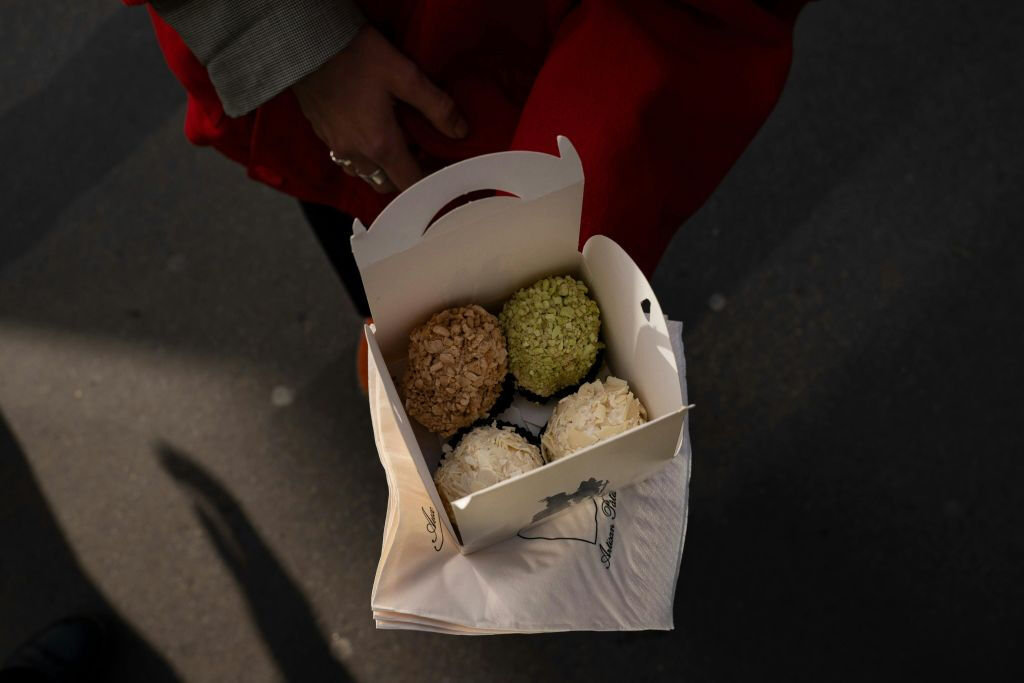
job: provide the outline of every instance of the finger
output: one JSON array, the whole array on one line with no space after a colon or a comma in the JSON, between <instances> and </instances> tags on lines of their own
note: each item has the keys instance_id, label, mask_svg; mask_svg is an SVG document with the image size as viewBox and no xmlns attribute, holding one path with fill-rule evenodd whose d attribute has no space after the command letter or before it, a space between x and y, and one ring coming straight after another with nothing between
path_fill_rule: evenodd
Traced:
<instances>
[{"instance_id":1,"label":"finger","mask_svg":"<svg viewBox=\"0 0 1024 683\"><path fill-rule=\"evenodd\" d=\"M352 154L352 164L348 170L349 174L359 178L365 182L376 192L383 194L394 192L397 188L380 165L361 154Z\"/></svg>"},{"instance_id":2,"label":"finger","mask_svg":"<svg viewBox=\"0 0 1024 683\"><path fill-rule=\"evenodd\" d=\"M393 192L397 189L379 165L375 163L358 153L349 153L345 155L335 153L335 156L342 160L347 161L348 164L337 164L347 175L360 178L376 191L382 194Z\"/></svg>"},{"instance_id":3,"label":"finger","mask_svg":"<svg viewBox=\"0 0 1024 683\"><path fill-rule=\"evenodd\" d=\"M357 176L356 167L358 162L355 157L360 156L350 152L338 152L332 149L330 152L331 161L341 169L345 173L350 176ZM365 163L370 163L365 160L361 160Z\"/></svg>"},{"instance_id":4,"label":"finger","mask_svg":"<svg viewBox=\"0 0 1024 683\"><path fill-rule=\"evenodd\" d=\"M373 142L365 152L369 158L383 169L392 183L400 190L404 190L419 180L422 176L422 172L418 164L412 155L405 141L404 136L395 118L392 116L378 122L379 129Z\"/></svg>"},{"instance_id":5,"label":"finger","mask_svg":"<svg viewBox=\"0 0 1024 683\"><path fill-rule=\"evenodd\" d=\"M380 167L374 164L369 164L367 170L363 170L357 171L354 175L367 184L373 190L381 194L388 194L396 191L397 189L384 170Z\"/></svg>"},{"instance_id":6,"label":"finger","mask_svg":"<svg viewBox=\"0 0 1024 683\"><path fill-rule=\"evenodd\" d=\"M389 184L377 183L370 179L376 171L380 168L379 165L370 160L360 153L356 152L339 153L335 152L335 157L342 161L347 162L337 164L346 174L352 177L357 177L367 182L374 189L383 192L392 191L395 189ZM379 179L380 175L375 177Z\"/></svg>"},{"instance_id":7,"label":"finger","mask_svg":"<svg viewBox=\"0 0 1024 683\"><path fill-rule=\"evenodd\" d=\"M378 165L359 152L350 152L345 154L337 156L349 162L347 165L342 165L343 170L350 175L355 176L359 176L369 174L377 169Z\"/></svg>"},{"instance_id":8,"label":"finger","mask_svg":"<svg viewBox=\"0 0 1024 683\"><path fill-rule=\"evenodd\" d=\"M452 98L433 84L429 78L413 64L409 61L409 68L402 70L396 77L392 92L400 99L416 108L441 132L450 137L458 139L464 138L468 133L468 125Z\"/></svg>"},{"instance_id":9,"label":"finger","mask_svg":"<svg viewBox=\"0 0 1024 683\"><path fill-rule=\"evenodd\" d=\"M371 188L380 194L387 194L396 192L398 189L382 169L377 168L374 173L360 176Z\"/></svg>"}]
</instances>

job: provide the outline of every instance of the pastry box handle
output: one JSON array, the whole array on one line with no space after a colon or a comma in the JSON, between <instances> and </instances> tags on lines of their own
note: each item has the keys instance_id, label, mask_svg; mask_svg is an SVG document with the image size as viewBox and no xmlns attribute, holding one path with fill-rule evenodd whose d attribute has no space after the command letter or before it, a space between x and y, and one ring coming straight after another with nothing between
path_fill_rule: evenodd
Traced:
<instances>
[{"instance_id":1,"label":"pastry box handle","mask_svg":"<svg viewBox=\"0 0 1024 683\"><path fill-rule=\"evenodd\" d=\"M557 136L559 156L536 152L520 151L501 152L471 158L448 166L422 179L397 196L379 215L368 230L357 218L353 224L352 248L360 268L414 246L424 235L432 218L453 199L478 190L501 190L524 200L531 200L583 180L582 164L574 147L565 136Z\"/></svg>"}]
</instances>

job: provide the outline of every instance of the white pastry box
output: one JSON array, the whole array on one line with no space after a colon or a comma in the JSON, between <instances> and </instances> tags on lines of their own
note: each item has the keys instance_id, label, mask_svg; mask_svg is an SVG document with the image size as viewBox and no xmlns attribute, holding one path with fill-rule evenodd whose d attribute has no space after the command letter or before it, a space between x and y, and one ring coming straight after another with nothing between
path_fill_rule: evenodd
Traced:
<instances>
[{"instance_id":1,"label":"white pastry box","mask_svg":"<svg viewBox=\"0 0 1024 683\"><path fill-rule=\"evenodd\" d=\"M403 438L445 529L465 554L515 535L604 491L617 489L647 478L673 458L681 445L685 408L682 401L675 359L660 306L645 276L621 247L605 236L594 236L578 251L584 180L581 162L569 139L558 137L559 156L519 151L484 155L451 165L421 180L394 199L367 230L357 219L353 227L352 246L375 323L366 328L370 362L376 365ZM606 362L611 373L626 380L647 409L648 423L537 469L452 502L455 519L450 521L431 478L442 456L439 438L408 417L395 385L404 372L409 332L436 312L449 307L478 303L497 315L503 302L516 291L548 275L571 274L585 281L600 308ZM480 190L497 190L503 193L461 205L431 222L452 200Z\"/></svg>"}]
</instances>

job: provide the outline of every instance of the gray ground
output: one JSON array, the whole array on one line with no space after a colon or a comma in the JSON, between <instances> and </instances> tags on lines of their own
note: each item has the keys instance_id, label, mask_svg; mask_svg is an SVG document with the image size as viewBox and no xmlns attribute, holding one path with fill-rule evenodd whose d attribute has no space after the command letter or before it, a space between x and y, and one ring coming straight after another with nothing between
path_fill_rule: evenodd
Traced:
<instances>
[{"instance_id":1,"label":"gray ground","mask_svg":"<svg viewBox=\"0 0 1024 683\"><path fill-rule=\"evenodd\" d=\"M374 631L368 604L388 494L352 369L358 321L292 200L247 181L238 167L182 140L183 98L153 43L145 14L106 0L55 4L20 0L3 5L0 119L0 657L31 630L72 609L110 609L124 619L114 681L518 680L651 679L694 680L919 678L927 669L984 680L1021 674L1014 633L1022 618L1021 402L1024 283L1022 226L1024 9L1009 2L820 3L807 9L798 26L794 70L778 110L707 206L682 229L654 279L667 313L687 323L695 457L690 530L678 590L674 633L465 638ZM270 398L278 386L294 392L291 405L276 406Z\"/></svg>"}]
</instances>

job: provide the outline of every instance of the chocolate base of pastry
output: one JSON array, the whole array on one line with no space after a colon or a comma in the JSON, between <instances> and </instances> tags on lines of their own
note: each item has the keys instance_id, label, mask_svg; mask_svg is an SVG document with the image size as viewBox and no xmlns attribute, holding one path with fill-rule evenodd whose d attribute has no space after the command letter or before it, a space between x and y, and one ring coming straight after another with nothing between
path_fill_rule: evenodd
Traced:
<instances>
[{"instance_id":1,"label":"chocolate base of pastry","mask_svg":"<svg viewBox=\"0 0 1024 683\"><path fill-rule=\"evenodd\" d=\"M496 424L498 428L511 428L528 442L539 449L541 444L539 435L535 436L530 432L524 428L509 422L492 418L484 418L476 422L472 425L458 431L447 443L453 450L458 446L463 437L478 427ZM444 459L443 457L438 465L439 469Z\"/></svg>"},{"instance_id":2,"label":"chocolate base of pastry","mask_svg":"<svg viewBox=\"0 0 1024 683\"><path fill-rule=\"evenodd\" d=\"M582 385L596 380L602 366L604 358L604 347L598 349L594 363L587 372L584 377L574 384L562 388L548 396L541 396L526 389L521 386L517 386L517 392L526 399L538 404L542 404L554 399L561 399L574 393L579 390Z\"/></svg>"},{"instance_id":3,"label":"chocolate base of pastry","mask_svg":"<svg viewBox=\"0 0 1024 683\"><path fill-rule=\"evenodd\" d=\"M508 372L503 382L501 392L493 405L489 411L489 418L483 418L485 421L503 413L512 405L516 391L516 385L514 376Z\"/></svg>"}]
</instances>

